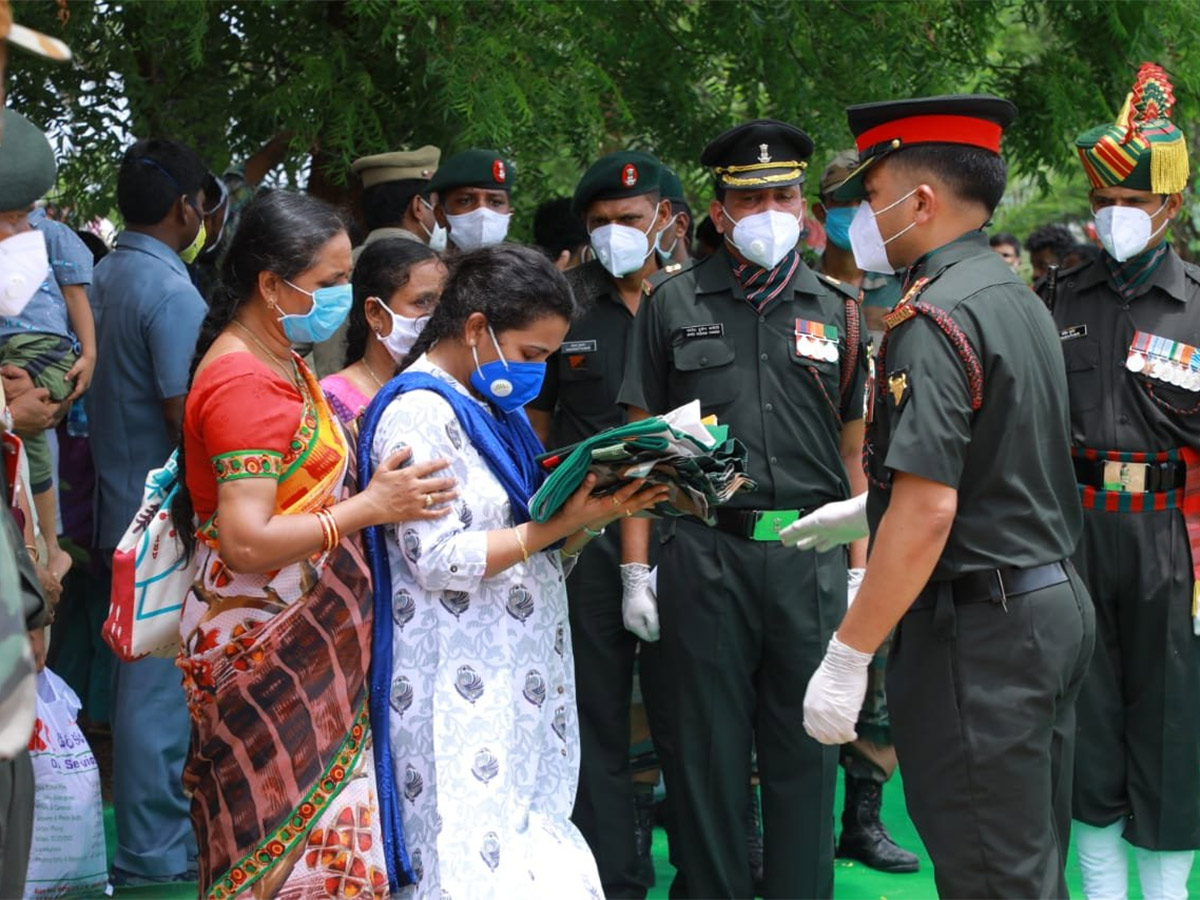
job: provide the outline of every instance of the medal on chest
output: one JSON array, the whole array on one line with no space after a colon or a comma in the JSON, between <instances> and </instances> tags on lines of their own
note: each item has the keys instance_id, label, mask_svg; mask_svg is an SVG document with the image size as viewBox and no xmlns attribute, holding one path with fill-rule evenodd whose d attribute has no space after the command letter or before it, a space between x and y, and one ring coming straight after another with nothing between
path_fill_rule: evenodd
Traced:
<instances>
[{"instance_id":1,"label":"medal on chest","mask_svg":"<svg viewBox=\"0 0 1200 900\"><path fill-rule=\"evenodd\" d=\"M836 362L839 355L837 327L814 321L797 318L795 324L795 354L800 357L825 362Z\"/></svg>"},{"instance_id":2,"label":"medal on chest","mask_svg":"<svg viewBox=\"0 0 1200 900\"><path fill-rule=\"evenodd\" d=\"M1130 373L1142 375L1193 392L1200 392L1200 353L1195 346L1162 336L1136 330L1128 351L1125 366Z\"/></svg>"}]
</instances>

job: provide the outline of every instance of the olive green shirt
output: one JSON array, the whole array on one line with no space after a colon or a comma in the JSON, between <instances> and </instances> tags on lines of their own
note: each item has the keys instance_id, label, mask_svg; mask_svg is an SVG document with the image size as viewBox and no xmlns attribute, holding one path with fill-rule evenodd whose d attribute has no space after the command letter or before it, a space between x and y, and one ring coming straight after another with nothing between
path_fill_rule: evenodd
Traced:
<instances>
[{"instance_id":1,"label":"olive green shirt","mask_svg":"<svg viewBox=\"0 0 1200 900\"><path fill-rule=\"evenodd\" d=\"M958 489L957 515L931 580L948 580L970 572L1010 566L1025 568L1065 559L1073 552L1083 524L1070 452L1067 389L1054 323L1042 302L989 247L986 234L973 231L925 256L909 277L932 279L916 299L945 313L979 359L982 377L982 405L974 412L967 368L947 334L927 315L917 314L889 329L881 352L867 433L869 490L868 513L874 535L889 502L891 472L905 472Z\"/></svg>"},{"instance_id":2,"label":"olive green shirt","mask_svg":"<svg viewBox=\"0 0 1200 900\"><path fill-rule=\"evenodd\" d=\"M866 328L858 308L859 341L855 369L845 392L840 390L841 364L847 353L846 298L856 299L858 292L821 278L801 262L790 283L758 312L749 302L732 271L732 258L724 250L681 272L662 276L639 308L619 402L658 415L699 398L702 415L715 415L748 450L748 472L758 485L754 491L738 494L729 505L741 509L804 509L849 496L849 484L839 448L843 422L862 419L867 371ZM837 360L817 360L798 353L797 332L800 321L837 327Z\"/></svg>"},{"instance_id":3,"label":"olive green shirt","mask_svg":"<svg viewBox=\"0 0 1200 900\"><path fill-rule=\"evenodd\" d=\"M1099 450L1158 452L1186 445L1200 448L1200 393L1128 370L1126 362L1136 330L1200 348L1200 268L1181 259L1171 248L1152 275L1127 304L1109 283L1109 274L1103 258L1059 274L1053 312L1065 361L1070 398L1071 437L1076 446Z\"/></svg>"},{"instance_id":4,"label":"olive green shirt","mask_svg":"<svg viewBox=\"0 0 1200 900\"><path fill-rule=\"evenodd\" d=\"M625 411L616 401L625 370L629 339L633 329L634 317L621 298L614 280L596 259L565 272L579 308L560 349L548 358L545 379L539 396L529 404L531 408L553 414L550 438L551 448L559 448L579 442L599 432L625 423Z\"/></svg>"}]
</instances>

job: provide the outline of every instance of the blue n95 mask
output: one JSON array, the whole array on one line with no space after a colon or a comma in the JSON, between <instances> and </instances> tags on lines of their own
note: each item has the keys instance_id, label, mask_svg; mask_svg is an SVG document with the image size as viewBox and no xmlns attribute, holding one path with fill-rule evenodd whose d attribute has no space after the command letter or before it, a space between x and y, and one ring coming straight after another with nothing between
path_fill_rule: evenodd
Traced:
<instances>
[{"instance_id":1,"label":"blue n95 mask","mask_svg":"<svg viewBox=\"0 0 1200 900\"><path fill-rule=\"evenodd\" d=\"M827 208L824 226L828 240L837 247L845 251L851 250L849 231L850 225L857 211L855 206Z\"/></svg>"},{"instance_id":2,"label":"blue n95 mask","mask_svg":"<svg viewBox=\"0 0 1200 900\"><path fill-rule=\"evenodd\" d=\"M506 413L511 413L523 407L539 395L544 379L546 367L545 362L522 362L506 360L490 325L488 331L499 358L480 366L476 348L471 347L476 369L470 376L470 384L484 397Z\"/></svg>"},{"instance_id":3,"label":"blue n95 mask","mask_svg":"<svg viewBox=\"0 0 1200 900\"><path fill-rule=\"evenodd\" d=\"M311 297L314 305L305 314L285 314L279 317L285 336L293 343L318 343L331 337L345 320L351 307L353 299L353 289L350 283L319 288L311 293L284 279L285 283L294 289Z\"/></svg>"}]
</instances>

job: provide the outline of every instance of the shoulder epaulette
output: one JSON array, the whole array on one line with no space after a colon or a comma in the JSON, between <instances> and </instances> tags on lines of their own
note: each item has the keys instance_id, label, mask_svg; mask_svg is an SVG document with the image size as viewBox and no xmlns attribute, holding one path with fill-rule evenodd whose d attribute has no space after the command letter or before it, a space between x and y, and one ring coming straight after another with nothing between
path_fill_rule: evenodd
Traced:
<instances>
[{"instance_id":1,"label":"shoulder epaulette","mask_svg":"<svg viewBox=\"0 0 1200 900\"><path fill-rule=\"evenodd\" d=\"M1188 279L1200 285L1200 266L1188 261L1180 260L1183 262L1185 274Z\"/></svg>"},{"instance_id":2,"label":"shoulder epaulette","mask_svg":"<svg viewBox=\"0 0 1200 900\"><path fill-rule=\"evenodd\" d=\"M842 294L856 301L859 299L859 290L834 277L818 272L814 272L820 281Z\"/></svg>"},{"instance_id":3,"label":"shoulder epaulette","mask_svg":"<svg viewBox=\"0 0 1200 900\"><path fill-rule=\"evenodd\" d=\"M656 289L667 281L688 271L694 266L695 261L689 261L685 263L674 263L667 265L643 280L642 287L643 294L648 296Z\"/></svg>"}]
</instances>

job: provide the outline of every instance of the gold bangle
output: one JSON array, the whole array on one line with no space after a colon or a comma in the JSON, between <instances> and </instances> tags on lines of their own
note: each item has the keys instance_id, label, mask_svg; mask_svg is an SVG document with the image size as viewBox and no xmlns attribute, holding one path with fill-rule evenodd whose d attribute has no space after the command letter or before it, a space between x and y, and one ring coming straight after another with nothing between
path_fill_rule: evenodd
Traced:
<instances>
[{"instance_id":1,"label":"gold bangle","mask_svg":"<svg viewBox=\"0 0 1200 900\"><path fill-rule=\"evenodd\" d=\"M331 550L335 548L340 544L342 537L339 527L331 509L327 508L324 510L332 532L332 542L329 549Z\"/></svg>"},{"instance_id":2,"label":"gold bangle","mask_svg":"<svg viewBox=\"0 0 1200 900\"><path fill-rule=\"evenodd\" d=\"M31 545L25 545L25 549L29 552L35 565L40 564L40 553L35 545L29 544Z\"/></svg>"},{"instance_id":3,"label":"gold bangle","mask_svg":"<svg viewBox=\"0 0 1200 900\"><path fill-rule=\"evenodd\" d=\"M513 527L512 530L517 539L522 555L524 563L528 563L529 559L529 554L525 542L520 533L517 527Z\"/></svg>"},{"instance_id":4,"label":"gold bangle","mask_svg":"<svg viewBox=\"0 0 1200 900\"><path fill-rule=\"evenodd\" d=\"M326 509L321 509L315 513L321 525L323 542L322 551L327 553L333 549L339 542L339 533L336 523L333 519L331 513Z\"/></svg>"},{"instance_id":5,"label":"gold bangle","mask_svg":"<svg viewBox=\"0 0 1200 900\"><path fill-rule=\"evenodd\" d=\"M323 514L323 510L317 510L314 514L318 523L321 533L321 552L325 552L329 541L328 526Z\"/></svg>"}]
</instances>

